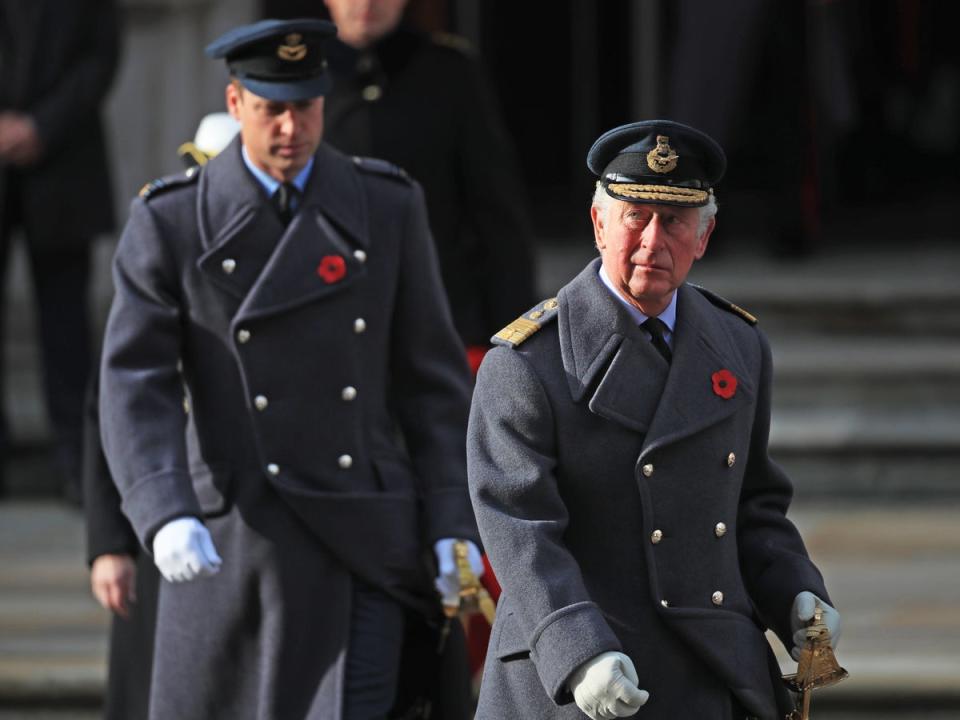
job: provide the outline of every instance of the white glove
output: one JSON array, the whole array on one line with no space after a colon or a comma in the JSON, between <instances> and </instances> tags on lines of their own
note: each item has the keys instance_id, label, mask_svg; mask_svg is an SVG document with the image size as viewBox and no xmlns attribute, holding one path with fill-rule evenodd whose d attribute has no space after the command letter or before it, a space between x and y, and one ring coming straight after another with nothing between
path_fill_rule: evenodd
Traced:
<instances>
[{"instance_id":1,"label":"white glove","mask_svg":"<svg viewBox=\"0 0 960 720\"><path fill-rule=\"evenodd\" d=\"M649 698L649 692L638 688L638 677L634 666L629 657L619 652L609 651L596 656L579 667L572 675L569 684L577 706L593 720L604 720L635 715Z\"/></svg>"},{"instance_id":2,"label":"white glove","mask_svg":"<svg viewBox=\"0 0 960 720\"><path fill-rule=\"evenodd\" d=\"M799 660L800 650L806 642L806 625L814 616L816 603L822 607L822 621L829 631L831 646L836 649L841 631L840 615L835 609L809 591L803 591L797 595L793 603L790 616L793 646L790 653L794 660Z\"/></svg>"},{"instance_id":3,"label":"white glove","mask_svg":"<svg viewBox=\"0 0 960 720\"><path fill-rule=\"evenodd\" d=\"M168 522L156 533L153 543L154 562L165 579L170 582L182 582L191 580L199 576L208 576L216 574L219 570L222 562L213 544L209 531L199 520L193 517L180 517Z\"/></svg>"},{"instance_id":4,"label":"white glove","mask_svg":"<svg viewBox=\"0 0 960 720\"><path fill-rule=\"evenodd\" d=\"M451 538L437 540L434 545L434 550L438 566L438 575L435 581L435 587L440 594L444 605L456 608L460 603L459 593L460 589L459 575L454 557L453 545L458 540ZM468 549L467 558L473 572L478 578L485 572L480 550L471 540L465 540Z\"/></svg>"}]
</instances>

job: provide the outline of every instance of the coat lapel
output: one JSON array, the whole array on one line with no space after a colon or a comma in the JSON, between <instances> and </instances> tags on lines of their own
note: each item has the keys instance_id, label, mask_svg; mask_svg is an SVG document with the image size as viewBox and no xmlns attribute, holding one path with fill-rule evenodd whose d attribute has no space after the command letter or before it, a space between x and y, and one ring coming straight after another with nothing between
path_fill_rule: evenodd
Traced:
<instances>
[{"instance_id":1,"label":"coat lapel","mask_svg":"<svg viewBox=\"0 0 960 720\"><path fill-rule=\"evenodd\" d=\"M718 310L695 289L685 285L679 288L677 325L674 339L673 360L660 401L645 440L644 452L696 433L722 420L753 401L755 388L736 347L724 327ZM732 397L726 398L715 392L712 378L715 372L727 370L737 378L736 390Z\"/></svg>"},{"instance_id":2,"label":"coat lapel","mask_svg":"<svg viewBox=\"0 0 960 720\"><path fill-rule=\"evenodd\" d=\"M300 207L289 226L285 229L266 200L262 189L243 165L239 138L204 168L198 195L201 235L204 251L198 262L199 269L225 291L242 300L237 319L249 319L285 311L343 290L365 275L367 270L354 256L354 250L369 246L363 187L350 161L331 148L321 145L315 157L315 164ZM333 258L342 260L343 272L319 273L321 264Z\"/></svg>"},{"instance_id":3,"label":"coat lapel","mask_svg":"<svg viewBox=\"0 0 960 720\"><path fill-rule=\"evenodd\" d=\"M573 400L578 401L585 396L596 379L600 378L588 403L589 409L596 414L639 432L646 431L657 407L669 368L620 304L598 278L600 260L596 259L558 294L559 308L559 333L562 358Z\"/></svg>"}]
</instances>

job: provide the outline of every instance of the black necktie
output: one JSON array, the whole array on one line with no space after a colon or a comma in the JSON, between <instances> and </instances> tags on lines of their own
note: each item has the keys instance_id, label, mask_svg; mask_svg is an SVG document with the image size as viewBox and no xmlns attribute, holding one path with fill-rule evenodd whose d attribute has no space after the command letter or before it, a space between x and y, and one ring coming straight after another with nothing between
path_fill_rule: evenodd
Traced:
<instances>
[{"instance_id":1,"label":"black necktie","mask_svg":"<svg viewBox=\"0 0 960 720\"><path fill-rule=\"evenodd\" d=\"M291 183L284 183L279 185L272 198L273 203L275 207L279 217L285 226L288 225L295 211L295 201L299 192L296 186Z\"/></svg>"},{"instance_id":2,"label":"black necktie","mask_svg":"<svg viewBox=\"0 0 960 720\"><path fill-rule=\"evenodd\" d=\"M651 335L651 341L653 345L669 364L672 359L672 352L664 336L666 325L658 318L652 317L644 321L641 326Z\"/></svg>"}]
</instances>

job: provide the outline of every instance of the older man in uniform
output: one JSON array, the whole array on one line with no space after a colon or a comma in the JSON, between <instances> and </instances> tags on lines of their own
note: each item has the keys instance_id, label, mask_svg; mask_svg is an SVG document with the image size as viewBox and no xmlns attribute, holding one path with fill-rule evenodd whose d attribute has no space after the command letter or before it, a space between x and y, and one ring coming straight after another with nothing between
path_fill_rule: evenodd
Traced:
<instances>
[{"instance_id":1,"label":"older man in uniform","mask_svg":"<svg viewBox=\"0 0 960 720\"><path fill-rule=\"evenodd\" d=\"M471 492L482 536L503 589L476 718L608 718L634 715L651 719L756 717L781 720L791 708L763 630L770 627L794 653L818 602L836 640L839 618L797 531L785 515L792 493L790 481L768 456L772 353L754 317L709 292L684 282L693 262L703 256L716 219L712 187L726 168L721 147L696 129L667 121L646 121L615 128L598 139L588 154L588 166L599 178L591 212L599 256L565 287L500 332L479 373L468 434L468 468Z\"/></svg>"},{"instance_id":2,"label":"older man in uniform","mask_svg":"<svg viewBox=\"0 0 960 720\"><path fill-rule=\"evenodd\" d=\"M159 593L150 718L306 719L385 718L393 701L405 611L439 614L439 602L431 583L430 548L443 556L454 538L476 538L465 482L464 436L468 403L468 373L443 295L419 187L388 162L345 157L321 142L324 93L328 85L321 45L336 29L324 20L265 21L233 30L208 47L208 55L225 58L232 77L225 91L228 110L240 123L240 137L202 168L149 184L134 204L113 265L116 294L106 333L101 376L101 423L105 453L131 523L165 578Z\"/></svg>"}]
</instances>

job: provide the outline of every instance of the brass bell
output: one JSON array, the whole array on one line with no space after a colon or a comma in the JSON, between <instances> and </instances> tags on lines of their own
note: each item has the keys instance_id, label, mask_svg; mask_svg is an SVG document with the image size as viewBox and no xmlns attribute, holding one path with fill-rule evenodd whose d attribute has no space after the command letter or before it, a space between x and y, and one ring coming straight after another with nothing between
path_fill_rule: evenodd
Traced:
<instances>
[{"instance_id":1,"label":"brass bell","mask_svg":"<svg viewBox=\"0 0 960 720\"><path fill-rule=\"evenodd\" d=\"M823 610L818 602L813 617L806 629L806 642L801 651L796 674L783 676L783 680L787 687L801 695L798 707L787 716L785 720L809 720L812 690L834 684L848 677L848 673L837 661L830 642L830 632L822 620Z\"/></svg>"}]
</instances>

